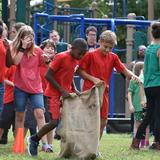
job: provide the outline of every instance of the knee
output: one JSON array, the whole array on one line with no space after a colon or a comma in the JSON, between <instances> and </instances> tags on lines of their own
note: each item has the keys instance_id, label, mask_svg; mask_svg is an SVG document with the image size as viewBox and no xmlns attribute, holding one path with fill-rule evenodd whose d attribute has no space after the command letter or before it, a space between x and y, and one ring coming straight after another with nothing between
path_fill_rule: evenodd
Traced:
<instances>
[{"instance_id":1,"label":"knee","mask_svg":"<svg viewBox=\"0 0 160 160\"><path fill-rule=\"evenodd\" d=\"M18 113L16 115L16 122L23 122L24 120L24 114Z\"/></svg>"},{"instance_id":2,"label":"knee","mask_svg":"<svg viewBox=\"0 0 160 160\"><path fill-rule=\"evenodd\" d=\"M44 120L44 113L42 109L35 109L34 114L37 121L41 121Z\"/></svg>"},{"instance_id":3,"label":"knee","mask_svg":"<svg viewBox=\"0 0 160 160\"><path fill-rule=\"evenodd\" d=\"M53 118L50 122L51 125L55 127L57 127L58 126L59 120L53 120Z\"/></svg>"}]
</instances>

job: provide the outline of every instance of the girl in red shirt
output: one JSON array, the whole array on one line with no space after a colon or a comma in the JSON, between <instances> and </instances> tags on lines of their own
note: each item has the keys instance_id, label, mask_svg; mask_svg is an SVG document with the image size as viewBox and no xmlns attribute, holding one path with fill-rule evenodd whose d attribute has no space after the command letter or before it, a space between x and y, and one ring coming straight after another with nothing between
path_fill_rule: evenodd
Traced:
<instances>
[{"instance_id":1,"label":"girl in red shirt","mask_svg":"<svg viewBox=\"0 0 160 160\"><path fill-rule=\"evenodd\" d=\"M34 114L37 122L38 128L39 129L43 127L45 123L44 112L44 106L43 95L42 82L40 76L40 71L39 67L44 64L45 58L41 49L34 44L34 34L33 29L29 26L26 25L21 27L15 38L12 43L12 50L11 50L14 63L17 67L14 80L14 102L16 113L16 122L15 120L16 128L16 132L18 128L24 128L24 113L28 98L30 100L33 111L34 109ZM47 140L45 135L42 140L43 140L43 143L47 143Z\"/></svg>"}]
</instances>

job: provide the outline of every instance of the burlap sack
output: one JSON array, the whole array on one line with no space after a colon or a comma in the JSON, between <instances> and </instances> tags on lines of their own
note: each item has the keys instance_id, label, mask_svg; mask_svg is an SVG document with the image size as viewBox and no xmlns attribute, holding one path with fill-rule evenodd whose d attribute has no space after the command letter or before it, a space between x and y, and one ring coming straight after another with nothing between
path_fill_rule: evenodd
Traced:
<instances>
[{"instance_id":1,"label":"burlap sack","mask_svg":"<svg viewBox=\"0 0 160 160\"><path fill-rule=\"evenodd\" d=\"M59 129L59 133L61 137L61 146L60 157L79 159L83 160L84 159L92 159L96 158L96 154L98 150L99 141L100 133L100 107L102 103L103 95L105 86L104 83L103 84L96 87L95 86L91 89L82 93L79 97L75 94L71 94L71 97L63 100L62 105L63 103L62 115L61 120L61 124Z\"/></svg>"}]
</instances>

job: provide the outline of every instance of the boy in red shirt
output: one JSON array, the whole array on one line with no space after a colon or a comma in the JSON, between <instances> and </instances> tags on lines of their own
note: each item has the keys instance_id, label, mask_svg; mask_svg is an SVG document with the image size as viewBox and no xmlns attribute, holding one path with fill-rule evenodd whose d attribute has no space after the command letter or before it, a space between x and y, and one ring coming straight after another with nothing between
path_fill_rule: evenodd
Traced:
<instances>
[{"instance_id":1,"label":"boy in red shirt","mask_svg":"<svg viewBox=\"0 0 160 160\"><path fill-rule=\"evenodd\" d=\"M50 65L46 75L46 78L48 81L47 87L45 93L46 96L50 97L50 111L52 115L52 120L40 129L38 133L35 135L28 138L28 151L30 155L35 156L37 155L37 152L38 144L41 138L56 127L60 118L60 109L61 105L60 98L62 96L65 98L69 97L69 93L73 92L73 90L76 91L74 87L73 89L72 83L74 74L78 65L79 61L85 53L87 49L87 44L85 40L80 38L76 38L72 44L71 50L66 51L56 55Z\"/></svg>"},{"instance_id":2,"label":"boy in red shirt","mask_svg":"<svg viewBox=\"0 0 160 160\"><path fill-rule=\"evenodd\" d=\"M101 107L101 111L100 113L101 119L100 138L102 136L104 128L105 127L107 123L108 111L108 98L109 86L109 82L112 72L114 68L119 72L123 73L126 77L135 79L139 82L140 80L130 71L124 66L116 54L113 53L112 50L114 46L117 42L117 39L115 33L111 31L107 30L102 33L100 37L100 47L91 52L87 54L81 59L77 73L84 79L84 83L83 88L84 91L89 89L95 84L102 83L100 82L105 81L106 86L105 91L103 97L103 103Z\"/></svg>"}]
</instances>

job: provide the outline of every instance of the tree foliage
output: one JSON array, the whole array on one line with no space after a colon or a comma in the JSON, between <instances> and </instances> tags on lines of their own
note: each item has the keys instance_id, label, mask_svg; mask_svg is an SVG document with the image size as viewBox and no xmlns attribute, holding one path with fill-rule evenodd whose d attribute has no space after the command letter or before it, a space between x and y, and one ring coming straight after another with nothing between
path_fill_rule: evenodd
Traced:
<instances>
[{"instance_id":1,"label":"tree foliage","mask_svg":"<svg viewBox=\"0 0 160 160\"><path fill-rule=\"evenodd\" d=\"M126 0L126 10L127 14L130 13L134 13L138 16L144 16L147 20L148 14L148 0ZM113 0L97 0L97 8L99 12L98 16L100 19L103 15L107 15L110 19L112 16L112 14ZM69 3L71 7L80 8L88 8L90 7L92 2L96 0L73 0L70 2ZM116 0L116 17L122 17L123 13L123 9L122 11L123 5L123 0ZM158 19L160 16L159 8L160 6L160 0L154 0L154 12L155 16L154 19Z\"/></svg>"}]
</instances>

